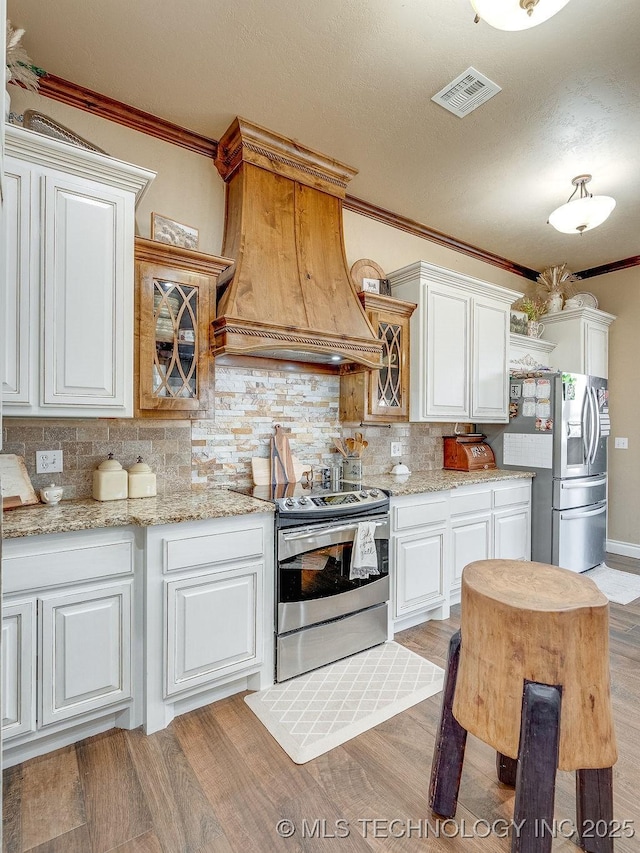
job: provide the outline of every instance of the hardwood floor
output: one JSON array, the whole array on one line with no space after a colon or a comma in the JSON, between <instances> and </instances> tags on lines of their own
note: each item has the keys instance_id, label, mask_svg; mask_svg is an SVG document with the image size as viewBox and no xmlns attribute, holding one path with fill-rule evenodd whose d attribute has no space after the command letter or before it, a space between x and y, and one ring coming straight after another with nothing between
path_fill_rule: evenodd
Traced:
<instances>
[{"instance_id":1,"label":"hardwood floor","mask_svg":"<svg viewBox=\"0 0 640 853\"><path fill-rule=\"evenodd\" d=\"M439 839L428 824L427 789L441 700L440 693L307 764L296 766L273 740L238 695L176 719L167 729L145 738L141 731L114 730L7 770L4 775L4 853L266 853L270 851L312 851L329 848L342 851L445 851L461 853L509 851L510 843L502 831L513 812L513 791L496 782L494 751L473 737L468 740L456 822L442 825ZM613 703L620 756L614 771L614 818L629 822L636 836L615 841L616 853L631 853L640 849L640 798L638 794L640 755L640 601L623 607L612 603L610 624ZM444 667L449 637L459 627L457 607L449 621L427 623L395 636L407 647ZM560 772L557 779L556 818L559 824L553 851L577 851L569 836L575 817L575 786L573 774ZM640 561L610 555L607 565L640 574ZM276 826L281 820L292 820L297 832L290 838L280 838Z\"/></svg>"}]
</instances>

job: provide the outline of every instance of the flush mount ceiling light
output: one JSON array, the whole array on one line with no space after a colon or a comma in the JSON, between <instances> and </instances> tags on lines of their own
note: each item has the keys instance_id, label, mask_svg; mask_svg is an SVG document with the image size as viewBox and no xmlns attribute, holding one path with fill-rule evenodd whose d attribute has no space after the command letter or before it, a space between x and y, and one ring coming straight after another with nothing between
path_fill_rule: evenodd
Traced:
<instances>
[{"instance_id":1,"label":"flush mount ceiling light","mask_svg":"<svg viewBox=\"0 0 640 853\"><path fill-rule=\"evenodd\" d=\"M556 209L549 216L548 223L562 233L581 233L596 227L604 222L613 210L616 203L613 198L606 196L594 196L587 191L586 184L593 178L588 173L571 179L575 189L567 202ZM573 198L579 192L579 197Z\"/></svg>"},{"instance_id":2,"label":"flush mount ceiling light","mask_svg":"<svg viewBox=\"0 0 640 853\"><path fill-rule=\"evenodd\" d=\"M570 0L470 0L476 14L476 22L481 19L491 26L498 29L512 31L528 29L544 22L561 10Z\"/></svg>"}]
</instances>

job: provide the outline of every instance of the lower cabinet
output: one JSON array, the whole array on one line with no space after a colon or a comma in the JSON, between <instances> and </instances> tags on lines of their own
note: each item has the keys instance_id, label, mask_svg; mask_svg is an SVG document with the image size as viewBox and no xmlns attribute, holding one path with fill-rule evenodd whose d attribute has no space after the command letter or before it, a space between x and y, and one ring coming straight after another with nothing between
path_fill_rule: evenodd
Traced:
<instances>
[{"instance_id":1,"label":"lower cabinet","mask_svg":"<svg viewBox=\"0 0 640 853\"><path fill-rule=\"evenodd\" d=\"M262 599L263 562L255 562L234 570L181 579L167 583L167 694L172 695L230 674L262 660L262 622L258 606Z\"/></svg>"},{"instance_id":2,"label":"lower cabinet","mask_svg":"<svg viewBox=\"0 0 640 853\"><path fill-rule=\"evenodd\" d=\"M461 487L448 491L391 498L392 534L392 577L394 630L398 631L432 618L447 618L451 604L459 602L463 568L469 563L479 560L498 558L522 560L530 559L531 538L530 527L530 506L531 484L530 479L514 479Z\"/></svg>"},{"instance_id":3,"label":"lower cabinet","mask_svg":"<svg viewBox=\"0 0 640 853\"><path fill-rule=\"evenodd\" d=\"M146 528L145 631L145 671L146 675L145 730L148 734L163 728L177 715L244 689L258 689L274 682L274 526L272 512L246 515Z\"/></svg>"},{"instance_id":4,"label":"lower cabinet","mask_svg":"<svg viewBox=\"0 0 640 853\"><path fill-rule=\"evenodd\" d=\"M3 549L2 664L3 668L2 729L5 767L120 723L132 726L141 723L131 714L133 701L134 543L134 532L125 528L112 531L96 530L4 540Z\"/></svg>"}]
</instances>

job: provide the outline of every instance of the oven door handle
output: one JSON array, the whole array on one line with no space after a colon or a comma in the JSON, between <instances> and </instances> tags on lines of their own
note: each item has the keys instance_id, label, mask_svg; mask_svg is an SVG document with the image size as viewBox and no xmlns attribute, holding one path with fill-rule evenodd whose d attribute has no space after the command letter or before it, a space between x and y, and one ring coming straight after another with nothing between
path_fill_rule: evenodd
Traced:
<instances>
[{"instance_id":1,"label":"oven door handle","mask_svg":"<svg viewBox=\"0 0 640 853\"><path fill-rule=\"evenodd\" d=\"M286 533L282 533L282 537L283 541L299 541L305 539L315 539L324 534L330 533L330 534L346 532L350 530L355 534L359 522L352 523L337 526L332 524L321 528L308 528L302 531ZM377 528L381 526L388 526L388 519L383 519L375 522ZM363 523L368 522L364 518Z\"/></svg>"}]
</instances>

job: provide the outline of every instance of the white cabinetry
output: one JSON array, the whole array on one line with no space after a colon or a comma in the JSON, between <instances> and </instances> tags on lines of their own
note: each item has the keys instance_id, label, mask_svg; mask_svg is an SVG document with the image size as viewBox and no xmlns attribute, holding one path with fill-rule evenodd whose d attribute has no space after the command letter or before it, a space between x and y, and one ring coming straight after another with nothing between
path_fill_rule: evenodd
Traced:
<instances>
[{"instance_id":1,"label":"white cabinetry","mask_svg":"<svg viewBox=\"0 0 640 853\"><path fill-rule=\"evenodd\" d=\"M129 727L140 724L132 705L133 691L134 533L126 528L105 531L96 530L4 540L3 545L3 733L5 766L117 725Z\"/></svg>"},{"instance_id":2,"label":"white cabinetry","mask_svg":"<svg viewBox=\"0 0 640 853\"><path fill-rule=\"evenodd\" d=\"M146 529L146 636L145 669L147 677L145 727L147 734L162 729L177 715L248 687L256 689L274 683L274 545L272 512L153 527Z\"/></svg>"},{"instance_id":3,"label":"white cabinetry","mask_svg":"<svg viewBox=\"0 0 640 853\"><path fill-rule=\"evenodd\" d=\"M411 319L410 421L481 420L485 422L508 422L509 310L511 303L520 297L520 293L423 262L418 262L389 274L393 296L419 304Z\"/></svg>"},{"instance_id":4,"label":"white cabinetry","mask_svg":"<svg viewBox=\"0 0 640 853\"><path fill-rule=\"evenodd\" d=\"M133 268L134 208L155 173L18 127L6 127L6 249L8 277L4 310L5 339L3 397L7 414L61 416L131 416L133 412Z\"/></svg>"},{"instance_id":5,"label":"white cabinetry","mask_svg":"<svg viewBox=\"0 0 640 853\"><path fill-rule=\"evenodd\" d=\"M550 355L557 345L553 342L519 334L510 333L510 366L511 370L535 369L540 366L550 367Z\"/></svg>"},{"instance_id":6,"label":"white cabinetry","mask_svg":"<svg viewBox=\"0 0 640 853\"><path fill-rule=\"evenodd\" d=\"M398 631L431 619L448 618L451 604L459 602L462 571L468 563L478 560L496 558L530 560L530 511L531 479L515 479L465 486L442 492L393 497L391 503L391 566L394 630Z\"/></svg>"},{"instance_id":7,"label":"white cabinetry","mask_svg":"<svg viewBox=\"0 0 640 853\"><path fill-rule=\"evenodd\" d=\"M555 342L556 346L550 356L551 367L567 372L586 374L606 378L608 377L608 343L609 327L616 317L598 309L580 308L563 311L553 314L544 315L541 320L545 327L544 338Z\"/></svg>"}]
</instances>

